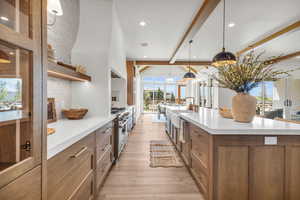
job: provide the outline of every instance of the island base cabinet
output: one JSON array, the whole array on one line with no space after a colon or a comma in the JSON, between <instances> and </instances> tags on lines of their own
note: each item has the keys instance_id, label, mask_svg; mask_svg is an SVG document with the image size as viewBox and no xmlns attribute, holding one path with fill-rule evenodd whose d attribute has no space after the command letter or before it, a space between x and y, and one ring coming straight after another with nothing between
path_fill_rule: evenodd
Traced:
<instances>
[{"instance_id":1,"label":"island base cabinet","mask_svg":"<svg viewBox=\"0 0 300 200\"><path fill-rule=\"evenodd\" d=\"M38 166L24 175L0 189L0 199L3 200L40 200L41 198L41 168L42 167Z\"/></svg>"},{"instance_id":2,"label":"island base cabinet","mask_svg":"<svg viewBox=\"0 0 300 200\"><path fill-rule=\"evenodd\" d=\"M265 136L259 135L212 135L199 128L194 125L190 125L188 130L191 135L191 146L190 150L191 162L189 169L192 175L198 184L200 190L203 194L205 200L300 200L300 136L276 136L278 141L276 145L265 145Z\"/></svg>"}]
</instances>

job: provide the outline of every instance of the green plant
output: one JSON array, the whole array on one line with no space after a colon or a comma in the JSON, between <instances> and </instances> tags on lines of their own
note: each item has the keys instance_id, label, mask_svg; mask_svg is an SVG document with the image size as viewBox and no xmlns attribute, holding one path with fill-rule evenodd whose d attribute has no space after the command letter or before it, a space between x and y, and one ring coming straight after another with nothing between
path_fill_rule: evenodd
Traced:
<instances>
[{"instance_id":1,"label":"green plant","mask_svg":"<svg viewBox=\"0 0 300 200\"><path fill-rule=\"evenodd\" d=\"M219 84L219 86L233 90L239 93L249 93L249 91L258 86L259 83L265 81L275 81L285 76L289 76L291 72L295 70L281 70L274 67L275 61L277 57L270 57L266 59L261 59L263 53L257 54L256 56L252 50L251 52L244 56L242 59L238 58L236 64L232 64L226 65L222 67L215 67L218 73L212 76Z\"/></svg>"},{"instance_id":2,"label":"green plant","mask_svg":"<svg viewBox=\"0 0 300 200\"><path fill-rule=\"evenodd\" d=\"M5 100L6 99L8 94L6 86L6 83L2 81L0 81L0 102Z\"/></svg>"}]
</instances>

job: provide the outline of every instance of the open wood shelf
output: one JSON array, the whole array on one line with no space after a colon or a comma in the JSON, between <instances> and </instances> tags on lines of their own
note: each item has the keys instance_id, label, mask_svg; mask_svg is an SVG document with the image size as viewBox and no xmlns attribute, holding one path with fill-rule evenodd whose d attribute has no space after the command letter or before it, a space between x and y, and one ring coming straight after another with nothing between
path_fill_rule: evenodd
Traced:
<instances>
[{"instance_id":1,"label":"open wood shelf","mask_svg":"<svg viewBox=\"0 0 300 200\"><path fill-rule=\"evenodd\" d=\"M77 72L76 73L76 68L72 66L63 64L64 65L54 63L52 62L48 62L48 76L64 79L74 81L91 81L91 77L87 75Z\"/></svg>"}]
</instances>

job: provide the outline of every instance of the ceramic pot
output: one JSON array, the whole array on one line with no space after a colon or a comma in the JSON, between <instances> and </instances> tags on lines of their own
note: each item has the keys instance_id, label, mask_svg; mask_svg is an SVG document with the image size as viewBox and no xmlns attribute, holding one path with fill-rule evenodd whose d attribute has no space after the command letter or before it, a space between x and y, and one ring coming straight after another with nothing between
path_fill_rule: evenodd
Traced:
<instances>
[{"instance_id":1,"label":"ceramic pot","mask_svg":"<svg viewBox=\"0 0 300 200\"><path fill-rule=\"evenodd\" d=\"M232 111L233 119L238 122L249 123L251 122L256 114L256 105L257 101L256 98L246 93L237 93L232 99Z\"/></svg>"}]
</instances>

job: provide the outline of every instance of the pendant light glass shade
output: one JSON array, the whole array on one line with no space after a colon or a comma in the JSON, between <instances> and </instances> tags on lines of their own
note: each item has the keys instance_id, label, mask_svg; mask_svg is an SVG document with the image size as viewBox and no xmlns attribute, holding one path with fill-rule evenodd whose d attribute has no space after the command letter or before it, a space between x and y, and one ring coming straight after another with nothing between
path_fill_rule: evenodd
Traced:
<instances>
[{"instance_id":1,"label":"pendant light glass shade","mask_svg":"<svg viewBox=\"0 0 300 200\"><path fill-rule=\"evenodd\" d=\"M196 78L195 74L191 72L187 72L184 76L184 79L187 80L191 80Z\"/></svg>"},{"instance_id":2,"label":"pendant light glass shade","mask_svg":"<svg viewBox=\"0 0 300 200\"><path fill-rule=\"evenodd\" d=\"M190 40L189 43L189 64L188 68L189 70L188 72L184 74L183 80L186 81L191 80L196 78L195 74L192 72L191 73L191 68L190 64L191 60L191 47L193 40Z\"/></svg>"},{"instance_id":3,"label":"pendant light glass shade","mask_svg":"<svg viewBox=\"0 0 300 200\"><path fill-rule=\"evenodd\" d=\"M8 55L4 52L5 51L0 50L0 63L11 63L11 62Z\"/></svg>"},{"instance_id":4,"label":"pendant light glass shade","mask_svg":"<svg viewBox=\"0 0 300 200\"><path fill-rule=\"evenodd\" d=\"M225 51L225 22L226 8L226 4L225 0L224 1L223 19L223 45L222 52L221 52L214 56L213 60L212 61L212 65L216 67L220 67L231 64L235 64L236 62L236 57L233 53Z\"/></svg>"},{"instance_id":5,"label":"pendant light glass shade","mask_svg":"<svg viewBox=\"0 0 300 200\"><path fill-rule=\"evenodd\" d=\"M61 16L63 15L63 11L60 0L48 0L48 11L52 14L57 16Z\"/></svg>"},{"instance_id":6,"label":"pendant light glass shade","mask_svg":"<svg viewBox=\"0 0 300 200\"><path fill-rule=\"evenodd\" d=\"M236 57L233 53L229 52L226 52L224 48L223 51L219 53L213 58L212 65L217 67L221 67L226 65L235 64L236 62Z\"/></svg>"}]
</instances>

